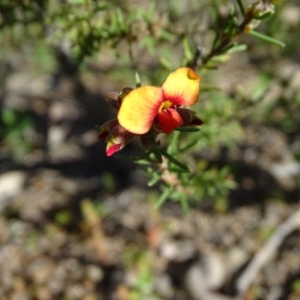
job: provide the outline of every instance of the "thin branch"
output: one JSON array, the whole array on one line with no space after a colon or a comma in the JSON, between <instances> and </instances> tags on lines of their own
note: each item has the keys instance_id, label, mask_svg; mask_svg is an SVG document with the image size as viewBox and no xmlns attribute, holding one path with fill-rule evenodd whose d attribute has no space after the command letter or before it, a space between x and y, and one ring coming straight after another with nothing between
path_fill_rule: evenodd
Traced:
<instances>
[{"instance_id":1,"label":"thin branch","mask_svg":"<svg viewBox=\"0 0 300 300\"><path fill-rule=\"evenodd\" d=\"M231 36L232 35L227 35L223 36L218 46L213 48L207 56L203 58L202 63L204 65L216 55L219 55L238 38L241 34L245 32L245 28L249 25L252 20L252 15L250 14L245 14L243 20L237 28L235 34Z\"/></svg>"},{"instance_id":2,"label":"thin branch","mask_svg":"<svg viewBox=\"0 0 300 300\"><path fill-rule=\"evenodd\" d=\"M238 296L237 294L236 300L241 300L249 288L255 278L264 265L269 261L272 256L283 242L286 237L295 230L300 227L300 209L293 214L282 224L278 228L274 234L266 243L260 251L256 253L256 254L251 262L239 278L236 285Z\"/></svg>"}]
</instances>

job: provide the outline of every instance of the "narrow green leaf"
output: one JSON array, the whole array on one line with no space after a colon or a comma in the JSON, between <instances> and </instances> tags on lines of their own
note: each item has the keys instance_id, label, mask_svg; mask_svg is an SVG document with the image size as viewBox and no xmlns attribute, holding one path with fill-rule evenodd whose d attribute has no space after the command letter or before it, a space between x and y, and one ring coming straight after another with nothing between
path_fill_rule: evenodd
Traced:
<instances>
[{"instance_id":1,"label":"narrow green leaf","mask_svg":"<svg viewBox=\"0 0 300 300\"><path fill-rule=\"evenodd\" d=\"M180 134L180 133L175 131L172 135L172 137L170 143L168 147L168 151L173 154L174 153L176 153L178 149L178 141Z\"/></svg>"},{"instance_id":2,"label":"narrow green leaf","mask_svg":"<svg viewBox=\"0 0 300 300\"><path fill-rule=\"evenodd\" d=\"M193 58L193 52L191 48L191 46L187 38L188 37L184 37L182 41L183 45L184 52L185 58L189 63Z\"/></svg>"},{"instance_id":3,"label":"narrow green leaf","mask_svg":"<svg viewBox=\"0 0 300 300\"><path fill-rule=\"evenodd\" d=\"M181 206L185 214L188 214L190 210L187 199L186 195L182 194L180 196L180 200Z\"/></svg>"},{"instance_id":4,"label":"narrow green leaf","mask_svg":"<svg viewBox=\"0 0 300 300\"><path fill-rule=\"evenodd\" d=\"M185 132L197 132L201 130L202 129L200 129L196 127L178 127L174 130L176 131Z\"/></svg>"},{"instance_id":5,"label":"narrow green leaf","mask_svg":"<svg viewBox=\"0 0 300 300\"><path fill-rule=\"evenodd\" d=\"M160 149L161 153L166 157L167 157L169 161L170 161L179 167L184 170L189 171L189 169L183 164L177 160L172 156L164 150L162 149Z\"/></svg>"},{"instance_id":6,"label":"narrow green leaf","mask_svg":"<svg viewBox=\"0 0 300 300\"><path fill-rule=\"evenodd\" d=\"M236 44L238 45L233 45L229 50L228 48L227 53L231 54L234 53L245 51L247 49L247 45L243 44Z\"/></svg>"},{"instance_id":7,"label":"narrow green leaf","mask_svg":"<svg viewBox=\"0 0 300 300\"><path fill-rule=\"evenodd\" d=\"M141 80L138 72L136 70L135 74L135 78L136 88L141 87Z\"/></svg>"},{"instance_id":8,"label":"narrow green leaf","mask_svg":"<svg viewBox=\"0 0 300 300\"><path fill-rule=\"evenodd\" d=\"M155 173L154 175L153 173L153 178L148 182L148 186L151 187L157 183L161 178L159 174Z\"/></svg>"},{"instance_id":9,"label":"narrow green leaf","mask_svg":"<svg viewBox=\"0 0 300 300\"><path fill-rule=\"evenodd\" d=\"M153 151L155 156L157 160L160 164L163 162L161 154L158 149L158 148Z\"/></svg>"},{"instance_id":10,"label":"narrow green leaf","mask_svg":"<svg viewBox=\"0 0 300 300\"><path fill-rule=\"evenodd\" d=\"M222 91L222 89L218 86L211 85L207 85L203 84L201 87L201 91L202 93L206 91Z\"/></svg>"},{"instance_id":11,"label":"narrow green leaf","mask_svg":"<svg viewBox=\"0 0 300 300\"><path fill-rule=\"evenodd\" d=\"M268 18L273 15L275 11L270 11L268 12L267 12L263 14L260 16L256 16L255 19L260 20L264 20Z\"/></svg>"},{"instance_id":12,"label":"narrow green leaf","mask_svg":"<svg viewBox=\"0 0 300 300\"><path fill-rule=\"evenodd\" d=\"M167 58L163 57L161 57L160 60L160 64L166 69L170 71L171 69L172 71L172 64Z\"/></svg>"},{"instance_id":13,"label":"narrow green leaf","mask_svg":"<svg viewBox=\"0 0 300 300\"><path fill-rule=\"evenodd\" d=\"M178 153L183 153L185 152L194 146L198 143L198 139L196 139L184 147L180 149L179 149Z\"/></svg>"},{"instance_id":14,"label":"narrow green leaf","mask_svg":"<svg viewBox=\"0 0 300 300\"><path fill-rule=\"evenodd\" d=\"M227 62L230 58L230 55L226 53L225 54L217 55L213 56L211 59L211 63L214 64L212 67L216 67L215 64L217 64L217 65L221 63Z\"/></svg>"},{"instance_id":15,"label":"narrow green leaf","mask_svg":"<svg viewBox=\"0 0 300 300\"><path fill-rule=\"evenodd\" d=\"M126 25L126 23L123 16L122 10L118 8L116 11L116 18L119 28L120 31L124 33L125 33L129 30L128 29Z\"/></svg>"},{"instance_id":16,"label":"narrow green leaf","mask_svg":"<svg viewBox=\"0 0 300 300\"><path fill-rule=\"evenodd\" d=\"M285 47L285 44L284 43L273 38L266 35L260 33L253 30L249 32L249 34L259 39L264 41L281 47Z\"/></svg>"},{"instance_id":17,"label":"narrow green leaf","mask_svg":"<svg viewBox=\"0 0 300 300\"><path fill-rule=\"evenodd\" d=\"M243 15L245 15L245 11L244 6L241 0L237 0L237 3L242 14Z\"/></svg>"},{"instance_id":18,"label":"narrow green leaf","mask_svg":"<svg viewBox=\"0 0 300 300\"><path fill-rule=\"evenodd\" d=\"M115 157L126 161L133 162L136 164L143 165L149 165L153 166L153 161L149 158L149 154L151 153L148 153L139 157L134 157L136 158L129 157L126 155L121 154L117 153L116 155L115 153Z\"/></svg>"},{"instance_id":19,"label":"narrow green leaf","mask_svg":"<svg viewBox=\"0 0 300 300\"><path fill-rule=\"evenodd\" d=\"M159 163L162 163L163 162L160 150L157 146L156 142L155 141L154 139L152 142L152 149L155 156L155 157Z\"/></svg>"},{"instance_id":20,"label":"narrow green leaf","mask_svg":"<svg viewBox=\"0 0 300 300\"><path fill-rule=\"evenodd\" d=\"M176 34L174 34L165 30L161 29L160 30L160 38L169 42L175 42L176 38Z\"/></svg>"},{"instance_id":21,"label":"narrow green leaf","mask_svg":"<svg viewBox=\"0 0 300 300\"><path fill-rule=\"evenodd\" d=\"M67 0L68 3L75 4L84 4L85 2L85 0Z\"/></svg>"},{"instance_id":22,"label":"narrow green leaf","mask_svg":"<svg viewBox=\"0 0 300 300\"><path fill-rule=\"evenodd\" d=\"M185 173L190 173L190 170L185 170L181 168L179 169L174 167L170 167L169 169L172 173L173 172L180 174Z\"/></svg>"},{"instance_id":23,"label":"narrow green leaf","mask_svg":"<svg viewBox=\"0 0 300 300\"><path fill-rule=\"evenodd\" d=\"M169 188L165 188L164 192L161 195L157 201L155 205L155 208L159 208L167 199L171 194L172 192L172 187L167 187Z\"/></svg>"}]
</instances>

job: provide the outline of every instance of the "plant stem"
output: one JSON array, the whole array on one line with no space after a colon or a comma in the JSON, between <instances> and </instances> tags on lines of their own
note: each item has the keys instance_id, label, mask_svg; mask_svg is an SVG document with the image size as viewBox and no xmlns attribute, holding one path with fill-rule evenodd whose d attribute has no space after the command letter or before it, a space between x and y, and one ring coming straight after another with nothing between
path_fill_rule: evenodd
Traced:
<instances>
[{"instance_id":1,"label":"plant stem","mask_svg":"<svg viewBox=\"0 0 300 300\"><path fill-rule=\"evenodd\" d=\"M237 28L235 34L231 35L226 35L222 36L221 40L218 46L213 48L209 54L205 57L204 57L202 61L202 65L204 65L215 56L218 55L222 54L224 50L228 48L245 30L246 26L249 25L253 18L251 14L244 14L244 19L241 23Z\"/></svg>"}]
</instances>

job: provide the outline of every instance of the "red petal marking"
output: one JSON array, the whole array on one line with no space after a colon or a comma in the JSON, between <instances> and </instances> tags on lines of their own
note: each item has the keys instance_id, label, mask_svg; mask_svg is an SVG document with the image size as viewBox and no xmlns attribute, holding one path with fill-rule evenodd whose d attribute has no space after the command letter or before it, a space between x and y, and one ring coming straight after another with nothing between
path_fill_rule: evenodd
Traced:
<instances>
[{"instance_id":1,"label":"red petal marking","mask_svg":"<svg viewBox=\"0 0 300 300\"><path fill-rule=\"evenodd\" d=\"M122 144L107 144L107 147L106 152L107 156L111 156L116 152L122 149L124 145Z\"/></svg>"},{"instance_id":2,"label":"red petal marking","mask_svg":"<svg viewBox=\"0 0 300 300\"><path fill-rule=\"evenodd\" d=\"M161 131L167 134L171 132L176 128L182 125L183 123L183 121L181 117L175 109L170 108L168 109L163 109L158 115L158 123L159 121L161 127Z\"/></svg>"}]
</instances>

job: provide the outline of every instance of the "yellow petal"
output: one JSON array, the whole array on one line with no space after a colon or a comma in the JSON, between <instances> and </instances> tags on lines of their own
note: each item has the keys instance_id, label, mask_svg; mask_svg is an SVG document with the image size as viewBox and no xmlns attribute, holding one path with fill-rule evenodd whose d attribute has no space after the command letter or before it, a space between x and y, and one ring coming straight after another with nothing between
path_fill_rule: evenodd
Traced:
<instances>
[{"instance_id":1,"label":"yellow petal","mask_svg":"<svg viewBox=\"0 0 300 300\"><path fill-rule=\"evenodd\" d=\"M158 113L159 108L163 101L163 97L162 88L158 87L148 86L144 86L133 90L124 98L120 109L117 117L120 125L130 132L136 134L143 134L148 132L151 127L153 119L155 118Z\"/></svg>"},{"instance_id":2,"label":"yellow petal","mask_svg":"<svg viewBox=\"0 0 300 300\"><path fill-rule=\"evenodd\" d=\"M178 69L170 74L165 81L162 86L165 101L166 99L177 105L185 105L189 106L194 104L198 101L200 89L200 78L192 69L185 67Z\"/></svg>"}]
</instances>

